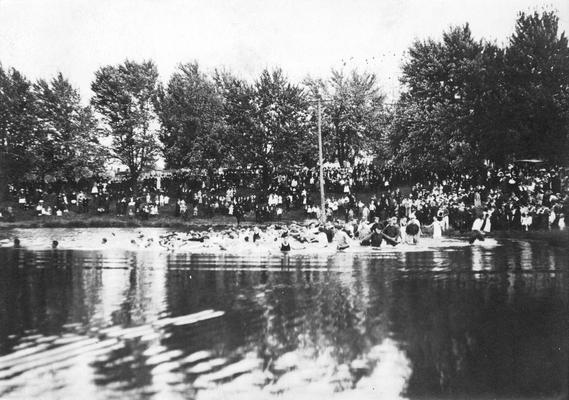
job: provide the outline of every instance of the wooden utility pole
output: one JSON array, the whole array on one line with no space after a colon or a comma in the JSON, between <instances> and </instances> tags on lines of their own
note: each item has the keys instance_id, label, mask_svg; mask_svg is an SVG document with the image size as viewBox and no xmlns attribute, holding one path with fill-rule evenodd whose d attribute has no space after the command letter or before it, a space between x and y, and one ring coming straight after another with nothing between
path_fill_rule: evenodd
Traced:
<instances>
[{"instance_id":1,"label":"wooden utility pole","mask_svg":"<svg viewBox=\"0 0 569 400\"><path fill-rule=\"evenodd\" d=\"M322 135L321 128L321 101L318 97L318 130L319 152L319 171L320 189L321 211L320 222L325 223L326 221L325 198L324 185L323 162Z\"/></svg>"}]
</instances>

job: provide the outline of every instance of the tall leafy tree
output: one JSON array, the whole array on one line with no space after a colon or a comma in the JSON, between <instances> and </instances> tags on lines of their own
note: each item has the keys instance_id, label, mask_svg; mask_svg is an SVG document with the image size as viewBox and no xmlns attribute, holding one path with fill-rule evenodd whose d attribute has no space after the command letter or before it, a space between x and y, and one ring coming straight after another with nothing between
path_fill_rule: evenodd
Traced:
<instances>
[{"instance_id":1,"label":"tall leafy tree","mask_svg":"<svg viewBox=\"0 0 569 400\"><path fill-rule=\"evenodd\" d=\"M136 190L136 182L142 171L153 166L160 151L157 135L159 126L157 120L154 105L158 84L158 73L155 64L149 61L139 63L128 60L117 66L106 66L99 69L95 74L95 79L92 83L91 87L94 94L91 101L95 109L102 117L105 129L112 138L112 154L129 168L130 177L132 188Z\"/></svg>"},{"instance_id":2,"label":"tall leafy tree","mask_svg":"<svg viewBox=\"0 0 569 400\"><path fill-rule=\"evenodd\" d=\"M163 144L165 160L168 167L173 168L193 167L208 168L223 166L225 152L223 136L224 132L223 99L214 81L201 72L197 63L180 65L177 71L171 77L166 87L160 87L156 103L157 111L161 124L160 138Z\"/></svg>"},{"instance_id":3,"label":"tall leafy tree","mask_svg":"<svg viewBox=\"0 0 569 400\"><path fill-rule=\"evenodd\" d=\"M392 161L406 168L413 169L448 170L452 168L477 166L484 158L490 158L488 144L501 135L499 106L502 94L500 76L502 53L495 45L474 39L468 25L452 28L443 34L442 41L438 42L431 39L424 41L416 41L409 50L409 57L403 66L401 81L405 88L399 100L394 116L390 140L393 157Z\"/></svg>"},{"instance_id":4,"label":"tall leafy tree","mask_svg":"<svg viewBox=\"0 0 569 400\"><path fill-rule=\"evenodd\" d=\"M512 124L511 129L517 140L511 150L517 157L539 157L554 161L567 163L569 148L569 53L568 42L564 32L559 33L559 17L553 12L547 11L540 14L536 12L532 14L519 13L515 29L506 52L506 79L508 90L508 116Z\"/></svg>"},{"instance_id":5,"label":"tall leafy tree","mask_svg":"<svg viewBox=\"0 0 569 400\"><path fill-rule=\"evenodd\" d=\"M376 74L370 73L353 71L347 75L342 71L333 70L331 76L328 80L315 80L309 79L305 82L309 88L313 98L322 98L322 125L323 137L327 144L325 147L327 158L337 160L342 164L345 160L353 163L356 157L370 153L375 143L379 141L384 130L385 111L383 107L384 97L378 86Z\"/></svg>"},{"instance_id":6,"label":"tall leafy tree","mask_svg":"<svg viewBox=\"0 0 569 400\"><path fill-rule=\"evenodd\" d=\"M53 177L54 179L71 181L104 171L105 152L98 139L97 130L97 123L90 106L82 106L79 93L61 73L49 82L41 79L33 86L36 98L36 111L41 134L44 139L38 149L38 168L45 175Z\"/></svg>"},{"instance_id":7,"label":"tall leafy tree","mask_svg":"<svg viewBox=\"0 0 569 400\"><path fill-rule=\"evenodd\" d=\"M36 150L41 141L35 109L36 105L32 85L21 73L14 69L4 70L0 64L0 201L6 198L9 183L14 183L24 178L27 174L32 173L38 159Z\"/></svg>"},{"instance_id":8,"label":"tall leafy tree","mask_svg":"<svg viewBox=\"0 0 569 400\"><path fill-rule=\"evenodd\" d=\"M281 70L263 71L253 86L228 74L218 74L216 79L224 98L224 113L228 131L228 152L237 165L245 166L250 164L263 168L265 178L271 171L287 169L299 165L314 165L316 158L316 138L314 134L314 125L310 120L309 104L306 94L302 88L289 82Z\"/></svg>"}]
</instances>

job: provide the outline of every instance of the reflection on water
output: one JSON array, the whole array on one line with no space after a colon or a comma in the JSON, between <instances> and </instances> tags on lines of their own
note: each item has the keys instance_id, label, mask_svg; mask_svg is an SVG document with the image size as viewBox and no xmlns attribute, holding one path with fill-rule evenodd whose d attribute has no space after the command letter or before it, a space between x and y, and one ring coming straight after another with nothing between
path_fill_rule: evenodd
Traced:
<instances>
[{"instance_id":1,"label":"reflection on water","mask_svg":"<svg viewBox=\"0 0 569 400\"><path fill-rule=\"evenodd\" d=\"M60 250L54 251L0 249L0 398L167 398L228 399L305 398L385 399L406 398L498 398L535 397L553 398L567 394L568 312L569 281L567 252L537 243L515 241L493 249L477 247L404 253L340 254L333 256L243 257L127 252L115 248L104 252Z\"/></svg>"}]
</instances>

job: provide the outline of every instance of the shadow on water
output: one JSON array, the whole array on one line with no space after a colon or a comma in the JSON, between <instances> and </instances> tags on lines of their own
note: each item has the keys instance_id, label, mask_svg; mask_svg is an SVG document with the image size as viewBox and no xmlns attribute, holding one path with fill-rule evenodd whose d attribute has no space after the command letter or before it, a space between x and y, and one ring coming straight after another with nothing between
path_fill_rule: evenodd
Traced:
<instances>
[{"instance_id":1,"label":"shadow on water","mask_svg":"<svg viewBox=\"0 0 569 400\"><path fill-rule=\"evenodd\" d=\"M118 251L31 251L0 248L0 397L25 398L42 395L64 398L247 398L389 398L557 398L567 395L569 324L568 302L569 290L567 251L522 241L504 241L503 245L492 249L473 247L407 253L343 254L327 257L241 257Z\"/></svg>"}]
</instances>

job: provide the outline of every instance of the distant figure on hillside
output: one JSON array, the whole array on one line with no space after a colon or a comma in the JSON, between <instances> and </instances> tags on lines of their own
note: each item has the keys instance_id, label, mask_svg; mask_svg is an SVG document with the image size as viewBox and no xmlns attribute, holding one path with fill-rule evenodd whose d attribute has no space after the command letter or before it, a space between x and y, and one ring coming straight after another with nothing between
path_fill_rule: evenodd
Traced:
<instances>
[{"instance_id":1,"label":"distant figure on hillside","mask_svg":"<svg viewBox=\"0 0 569 400\"><path fill-rule=\"evenodd\" d=\"M236 218L237 222L237 226L240 226L240 224L243 218L244 214L244 212L240 204L236 204L234 208L233 213Z\"/></svg>"}]
</instances>

